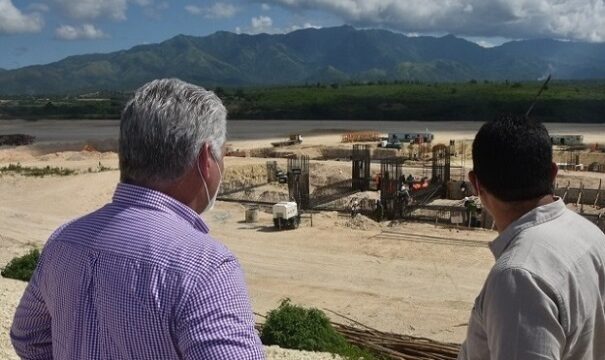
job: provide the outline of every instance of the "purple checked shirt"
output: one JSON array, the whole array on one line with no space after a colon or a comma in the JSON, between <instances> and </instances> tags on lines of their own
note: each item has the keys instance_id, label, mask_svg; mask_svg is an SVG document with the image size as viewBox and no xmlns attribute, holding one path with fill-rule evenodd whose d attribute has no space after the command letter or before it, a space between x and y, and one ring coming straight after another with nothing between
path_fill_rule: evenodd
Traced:
<instances>
[{"instance_id":1,"label":"purple checked shirt","mask_svg":"<svg viewBox=\"0 0 605 360\"><path fill-rule=\"evenodd\" d=\"M208 235L208 228L196 213L181 203L161 193L133 185L119 184L111 203L93 213L62 226L49 239L41 256L40 261L17 309L11 331L12 344L22 359L113 359L117 360L136 359L265 359L264 351L254 327L254 320L241 268L231 252Z\"/></svg>"}]
</instances>

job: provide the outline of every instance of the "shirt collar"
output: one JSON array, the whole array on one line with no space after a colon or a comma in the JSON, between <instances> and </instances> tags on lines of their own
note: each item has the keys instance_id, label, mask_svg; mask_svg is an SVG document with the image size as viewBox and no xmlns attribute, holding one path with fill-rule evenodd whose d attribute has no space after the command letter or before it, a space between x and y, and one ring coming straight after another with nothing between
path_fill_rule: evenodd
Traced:
<instances>
[{"instance_id":1,"label":"shirt collar","mask_svg":"<svg viewBox=\"0 0 605 360\"><path fill-rule=\"evenodd\" d=\"M540 206L528 212L512 223L493 241L489 245L490 248L496 260L502 255L506 249L519 233L527 229L552 220L560 216L566 210L566 206L561 198L555 198L556 200L552 203Z\"/></svg>"},{"instance_id":2,"label":"shirt collar","mask_svg":"<svg viewBox=\"0 0 605 360\"><path fill-rule=\"evenodd\" d=\"M204 233L208 233L209 229L200 216L190 208L177 200L165 194L148 188L130 184L123 183L119 183L113 196L113 202L133 206L143 207L155 209L160 211L172 213L185 220L195 228Z\"/></svg>"}]
</instances>

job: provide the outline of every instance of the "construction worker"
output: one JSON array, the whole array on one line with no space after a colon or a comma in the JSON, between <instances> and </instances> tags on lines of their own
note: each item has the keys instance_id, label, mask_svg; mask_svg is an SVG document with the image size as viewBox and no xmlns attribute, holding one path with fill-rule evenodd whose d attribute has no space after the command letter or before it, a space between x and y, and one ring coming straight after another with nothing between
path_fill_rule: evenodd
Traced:
<instances>
[{"instance_id":1,"label":"construction worker","mask_svg":"<svg viewBox=\"0 0 605 360\"><path fill-rule=\"evenodd\" d=\"M405 184L401 184L403 185L398 193L399 202L400 206L399 212L400 210L400 217L404 218L403 217L406 209L411 200L411 196L409 191L409 187Z\"/></svg>"},{"instance_id":2,"label":"construction worker","mask_svg":"<svg viewBox=\"0 0 605 360\"><path fill-rule=\"evenodd\" d=\"M466 214L467 218L466 217L467 227L471 227L475 226L476 222L477 212L477 205L474 199L473 199L469 197L465 197L464 200L464 206L466 210Z\"/></svg>"},{"instance_id":3,"label":"construction worker","mask_svg":"<svg viewBox=\"0 0 605 360\"><path fill-rule=\"evenodd\" d=\"M407 178L407 182L408 186L412 187L410 186L413 184L414 180L415 180L413 175L411 173Z\"/></svg>"},{"instance_id":4,"label":"construction worker","mask_svg":"<svg viewBox=\"0 0 605 360\"><path fill-rule=\"evenodd\" d=\"M359 201L357 199L353 199L351 205L351 218L353 218L359 213L360 209Z\"/></svg>"},{"instance_id":5,"label":"construction worker","mask_svg":"<svg viewBox=\"0 0 605 360\"><path fill-rule=\"evenodd\" d=\"M465 197L466 200L467 189L466 182L465 184L464 180L460 186L460 190L461 194Z\"/></svg>"},{"instance_id":6,"label":"construction worker","mask_svg":"<svg viewBox=\"0 0 605 360\"><path fill-rule=\"evenodd\" d=\"M378 222L381 222L383 220L384 216L384 208L381 200L379 199L380 200L376 200L376 208L375 210L376 214L376 218Z\"/></svg>"}]
</instances>

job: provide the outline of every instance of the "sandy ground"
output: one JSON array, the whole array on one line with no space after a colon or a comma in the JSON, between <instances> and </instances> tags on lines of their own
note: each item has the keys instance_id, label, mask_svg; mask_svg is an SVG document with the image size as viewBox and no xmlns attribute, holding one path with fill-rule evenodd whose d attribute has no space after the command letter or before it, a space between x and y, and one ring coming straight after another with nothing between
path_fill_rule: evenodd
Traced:
<instances>
[{"instance_id":1,"label":"sandy ground","mask_svg":"<svg viewBox=\"0 0 605 360\"><path fill-rule=\"evenodd\" d=\"M472 301L492 263L491 255L486 247L467 247L454 244L435 245L420 242L381 237L382 227L368 220L366 224L351 224L349 219L336 213L314 214L312 228L308 219L297 231L273 232L270 214L261 213L257 224L243 223L245 208L238 204L218 203L215 210L204 216L216 238L222 241L238 256L244 268L255 312L264 313L276 307L281 299L289 297L296 303L333 310L383 330L429 337L446 341L463 341L466 327L459 325L466 322ZM117 168L116 154L78 153L65 152L23 161L24 166L60 166L79 169L84 173L74 176L35 178L7 175L0 178L0 264L4 265L12 258L23 254L33 247L41 247L54 229L69 219L88 213L109 201L119 177L117 170L88 174L87 169L102 161L104 166ZM24 289L25 283L0 278L0 359L16 358L9 344L8 333L14 309ZM446 239L460 235L454 230L437 228L424 224L410 224L386 229L391 231L441 236ZM494 233L479 231L462 235L486 242L494 237ZM4 150L0 154L0 166L8 164L13 155ZM240 164L244 159L227 159L227 166Z\"/></svg>"},{"instance_id":2,"label":"sandy ground","mask_svg":"<svg viewBox=\"0 0 605 360\"><path fill-rule=\"evenodd\" d=\"M245 208L237 204L219 202L213 211L203 216L210 226L212 235L226 244L239 258L244 268L254 310L262 314L276 307L281 299L288 297L295 303L336 311L381 330L427 337L442 341L460 342L464 339L470 308L493 262L487 243L497 235L493 232L481 230L467 231L439 227L429 224L402 224L390 226L360 219L355 222L337 213L327 212L313 215L313 226L306 220L298 230L279 232L272 230L271 214L261 213L257 224L244 223ZM33 247L42 247L52 231L64 222L92 211L109 201L120 176L117 170L95 173L99 163L106 167L118 169L116 153L55 152L65 144L62 135L48 141L43 152L36 147L0 148L0 166L18 162L28 166L57 166L79 170L79 174L74 176L35 178L7 175L0 177L0 267L16 256L22 255ZM8 333L16 305L25 287L24 283L0 278L0 359L17 359L9 343ZM321 173L347 175L350 170L348 162L328 161L321 164ZM307 144L337 144L340 140L340 134L311 135L304 138ZM279 349L269 349L270 359L294 359L304 355L319 360L322 355L283 352ZM263 165L267 159L227 158L227 168L254 164ZM439 135L447 139L460 133L461 138L472 137L472 129L454 127L452 132ZM249 139L234 140L246 146L266 145L269 140L257 140L252 134ZM566 178L583 175L566 171ZM2 133L20 129L1 127ZM101 130L111 132L111 123ZM291 132L286 126L281 132ZM55 139L59 145L51 145Z\"/></svg>"}]
</instances>

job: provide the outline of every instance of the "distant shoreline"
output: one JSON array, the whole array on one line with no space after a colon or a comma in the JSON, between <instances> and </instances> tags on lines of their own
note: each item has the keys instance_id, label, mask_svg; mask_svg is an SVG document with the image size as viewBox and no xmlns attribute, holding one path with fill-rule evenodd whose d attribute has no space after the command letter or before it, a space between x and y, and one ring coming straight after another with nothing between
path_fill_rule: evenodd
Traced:
<instances>
[{"instance_id":1,"label":"distant shoreline","mask_svg":"<svg viewBox=\"0 0 605 360\"><path fill-rule=\"evenodd\" d=\"M227 124L228 134L228 141L248 141L282 139L293 133L300 133L306 138L315 136L328 135L338 137L346 132L372 130L384 133L416 131L428 131L438 134L447 134L451 139L472 138L483 122L476 121L380 121L376 120L366 121L331 120L229 120ZM66 119L41 119L36 121L20 120L0 120L0 134L12 134L19 133L36 136L36 143L61 143L91 141L103 142L107 141L116 142L119 136L119 120L111 119L98 120L80 119L76 120ZM564 134L577 134L584 135L584 139L588 143L600 142L605 144L605 123L546 123L546 127L553 133ZM268 141L266 146L270 146Z\"/></svg>"},{"instance_id":2,"label":"distant shoreline","mask_svg":"<svg viewBox=\"0 0 605 360\"><path fill-rule=\"evenodd\" d=\"M230 120L260 120L264 121L283 120L309 121L329 119L333 121L341 120L352 121L428 121L484 121L492 119L499 113L506 112L524 114L536 99L536 95L542 84L538 82L524 83L474 83L437 84L416 84L332 85L239 89L213 89L227 107ZM92 100L83 96L10 97L0 101L0 120L13 119L35 120L44 119L90 119L119 119L122 110L131 95L126 93L116 93ZM605 111L605 82L578 83L554 82L538 99L531 115L535 119L550 123L603 123Z\"/></svg>"}]
</instances>

